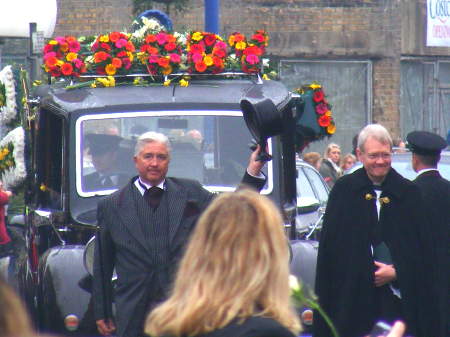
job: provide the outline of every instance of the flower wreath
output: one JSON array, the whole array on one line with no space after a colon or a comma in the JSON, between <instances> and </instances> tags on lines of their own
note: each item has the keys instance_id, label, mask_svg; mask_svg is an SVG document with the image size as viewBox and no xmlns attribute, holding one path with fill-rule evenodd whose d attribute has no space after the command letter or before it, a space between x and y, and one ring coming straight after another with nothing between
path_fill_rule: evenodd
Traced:
<instances>
[{"instance_id":1,"label":"flower wreath","mask_svg":"<svg viewBox=\"0 0 450 337\"><path fill-rule=\"evenodd\" d=\"M139 60L145 65L150 75L168 75L179 70L182 59L182 45L175 35L162 31L158 31L160 32L147 34L144 38L144 42L141 46L138 55Z\"/></svg>"},{"instance_id":2,"label":"flower wreath","mask_svg":"<svg viewBox=\"0 0 450 337\"><path fill-rule=\"evenodd\" d=\"M331 106L327 100L325 94L321 85L317 83L313 83L309 85L304 85L299 88L294 89L293 92L297 93L301 97L297 100L296 109L297 107L296 128L297 139L296 143L297 147L301 149L312 141L319 140L325 137L329 137L334 134L336 130L336 126L332 115Z\"/></svg>"},{"instance_id":3,"label":"flower wreath","mask_svg":"<svg viewBox=\"0 0 450 337\"><path fill-rule=\"evenodd\" d=\"M222 72L225 68L225 61L227 54L227 46L220 36L215 34L196 31L189 33L187 41L187 57L188 71L191 73L212 73L214 74Z\"/></svg>"},{"instance_id":4,"label":"flower wreath","mask_svg":"<svg viewBox=\"0 0 450 337\"><path fill-rule=\"evenodd\" d=\"M107 75L111 76L117 74L125 74L131 68L134 57L135 47L132 41L129 40L129 35L119 32L111 32L111 33L98 36L91 48L91 51L94 52L93 57L89 59L90 66L94 67L97 74L102 75Z\"/></svg>"},{"instance_id":5,"label":"flower wreath","mask_svg":"<svg viewBox=\"0 0 450 337\"><path fill-rule=\"evenodd\" d=\"M80 43L74 36L59 36L51 40L45 45L43 53L44 66L44 70L52 76L54 77L67 76L73 76L77 77L86 72L86 66L83 59L79 54L80 48Z\"/></svg>"},{"instance_id":6,"label":"flower wreath","mask_svg":"<svg viewBox=\"0 0 450 337\"><path fill-rule=\"evenodd\" d=\"M23 127L18 127L7 134L0 142L0 175L6 189L19 186L26 178L26 174L24 150L25 146L25 133Z\"/></svg>"},{"instance_id":7,"label":"flower wreath","mask_svg":"<svg viewBox=\"0 0 450 337\"><path fill-rule=\"evenodd\" d=\"M17 116L16 90L14 75L13 71L12 66L7 66L2 70L0 72L0 124L4 125L14 120Z\"/></svg>"}]
</instances>

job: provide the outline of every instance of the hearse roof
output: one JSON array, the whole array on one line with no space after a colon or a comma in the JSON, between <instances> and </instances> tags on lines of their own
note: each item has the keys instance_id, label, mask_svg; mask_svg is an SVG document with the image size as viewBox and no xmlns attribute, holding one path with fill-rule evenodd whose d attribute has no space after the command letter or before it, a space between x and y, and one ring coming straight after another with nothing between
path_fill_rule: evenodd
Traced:
<instances>
[{"instance_id":1,"label":"hearse roof","mask_svg":"<svg viewBox=\"0 0 450 337\"><path fill-rule=\"evenodd\" d=\"M165 86L161 85L137 86L131 84L102 88L94 88L88 87L73 89L67 89L63 86L56 84L36 87L35 96L40 98L40 105L65 115L75 112L87 112L91 111L96 113L118 111L146 109L156 105L177 108L182 108L188 106L202 108L239 110L239 103L242 98L257 101L268 97L278 106L282 105L289 99L290 94L286 87L280 82L274 81L263 81L259 82L249 79L231 79L211 80L192 80L186 88L176 85Z\"/></svg>"}]
</instances>

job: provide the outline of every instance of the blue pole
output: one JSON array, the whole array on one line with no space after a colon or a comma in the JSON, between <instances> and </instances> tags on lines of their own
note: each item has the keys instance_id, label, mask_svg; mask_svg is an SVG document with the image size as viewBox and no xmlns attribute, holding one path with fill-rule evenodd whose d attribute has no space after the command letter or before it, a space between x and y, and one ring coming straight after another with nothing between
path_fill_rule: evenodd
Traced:
<instances>
[{"instance_id":1,"label":"blue pole","mask_svg":"<svg viewBox=\"0 0 450 337\"><path fill-rule=\"evenodd\" d=\"M219 0L204 0L205 6L205 31L208 32L218 34L219 32Z\"/></svg>"}]
</instances>

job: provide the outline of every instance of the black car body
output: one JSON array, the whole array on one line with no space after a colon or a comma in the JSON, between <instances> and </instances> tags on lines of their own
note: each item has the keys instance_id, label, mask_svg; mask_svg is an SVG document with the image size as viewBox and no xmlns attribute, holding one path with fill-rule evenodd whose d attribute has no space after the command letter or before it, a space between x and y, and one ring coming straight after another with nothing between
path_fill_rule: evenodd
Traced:
<instances>
[{"instance_id":1,"label":"black car body","mask_svg":"<svg viewBox=\"0 0 450 337\"><path fill-rule=\"evenodd\" d=\"M168 175L196 179L212 192L231 191L235 189L247 165L251 136L243 119L239 104L241 99L256 100L270 98L281 113L288 131L294 114L291 94L281 83L274 81L261 81L256 75L228 79L213 77L191 80L188 87L162 85L138 86L129 83L118 86L101 88L81 87L67 90L64 83L39 86L34 94L35 112L27 132L27 149L29 156L24 224L26 233L27 257L19 267L18 287L28 306L39 329L66 335L90 336L97 333L92 313L89 270L92 259L92 245L86 246L96 233L96 208L98 201L119 188L103 188L88 186L85 177L95 170L87 146L87 134L112 132L122 138L117 151L117 168L127 179L136 175L133 159L136 136L145 131L158 131L166 134L172 142L171 162ZM295 229L297 209L295 152L292 133L285 132L267 141L273 160L266 165L267 184L262 192L277 203L285 214L286 231L293 243L292 272L301 278L304 272L305 283L312 283L315 270L294 267L296 265L315 266L316 242L300 240ZM318 196L319 201L300 207L300 213L306 217L313 213L312 218L304 223L313 223L322 201ZM187 137L190 130L199 130L203 138L201 142L195 142Z\"/></svg>"}]
</instances>

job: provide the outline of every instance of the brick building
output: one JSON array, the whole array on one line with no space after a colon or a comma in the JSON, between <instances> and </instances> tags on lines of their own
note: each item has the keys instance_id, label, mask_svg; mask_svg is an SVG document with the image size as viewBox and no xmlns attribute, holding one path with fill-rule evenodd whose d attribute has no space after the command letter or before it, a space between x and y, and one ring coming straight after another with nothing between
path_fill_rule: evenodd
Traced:
<instances>
[{"instance_id":1,"label":"brick building","mask_svg":"<svg viewBox=\"0 0 450 337\"><path fill-rule=\"evenodd\" d=\"M364 125L373 121L381 122L396 136L404 137L412 129L423 129L435 131L444 136L450 127L450 48L426 47L426 0L220 0L220 33L224 36L236 31L249 34L262 28L268 31L271 39L268 51L278 68L281 80L290 88L315 80L323 84L332 106L338 130L331 140L342 145L345 152L351 151L351 138ZM131 0L58 0L58 16L55 35L71 34L81 36L116 30L128 29L132 20ZM204 0L191 0L187 11L171 14L175 30L204 29ZM323 150L324 143L311 146L316 150ZM4 58L7 52L3 47Z\"/></svg>"}]
</instances>

